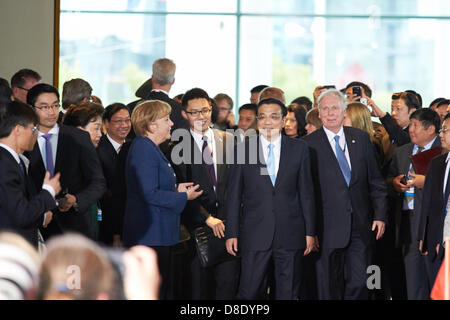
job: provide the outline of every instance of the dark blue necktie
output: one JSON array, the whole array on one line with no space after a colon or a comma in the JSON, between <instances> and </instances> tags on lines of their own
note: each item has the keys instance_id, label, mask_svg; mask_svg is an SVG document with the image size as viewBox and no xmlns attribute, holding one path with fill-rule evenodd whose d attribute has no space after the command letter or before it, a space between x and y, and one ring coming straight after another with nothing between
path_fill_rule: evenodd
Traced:
<instances>
[{"instance_id":1,"label":"dark blue necktie","mask_svg":"<svg viewBox=\"0 0 450 320\"><path fill-rule=\"evenodd\" d=\"M341 171L344 176L347 185L349 185L351 177L351 170L348 163L344 152L341 148L339 144L339 135L334 136L335 143L336 155Z\"/></svg>"}]
</instances>

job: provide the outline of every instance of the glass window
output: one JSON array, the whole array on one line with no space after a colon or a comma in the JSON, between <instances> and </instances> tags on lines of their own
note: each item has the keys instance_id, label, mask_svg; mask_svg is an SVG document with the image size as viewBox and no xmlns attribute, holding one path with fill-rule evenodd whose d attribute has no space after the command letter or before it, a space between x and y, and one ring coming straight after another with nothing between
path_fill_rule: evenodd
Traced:
<instances>
[{"instance_id":1,"label":"glass window","mask_svg":"<svg viewBox=\"0 0 450 320\"><path fill-rule=\"evenodd\" d=\"M197 0L193 1L175 0L158 1L142 0L61 0L60 31L60 57L59 76L60 84L75 77L82 77L90 83L105 105L115 102L128 103L136 99L135 90L151 76L153 60L166 56L177 64L176 81L170 92L172 97L194 87L204 88L212 96L222 92L234 97L236 108L250 100L250 88L260 84L278 86L285 91L288 103L298 96L310 96L316 85L335 85L339 90L352 81L363 81L373 89L375 102L385 110L390 110L391 93L411 89L421 93L425 107L436 97L448 95L450 63L445 54L449 52L448 35L450 31L450 2L443 0L372 0L350 1L326 0L285 1L265 0Z\"/></svg>"}]
</instances>

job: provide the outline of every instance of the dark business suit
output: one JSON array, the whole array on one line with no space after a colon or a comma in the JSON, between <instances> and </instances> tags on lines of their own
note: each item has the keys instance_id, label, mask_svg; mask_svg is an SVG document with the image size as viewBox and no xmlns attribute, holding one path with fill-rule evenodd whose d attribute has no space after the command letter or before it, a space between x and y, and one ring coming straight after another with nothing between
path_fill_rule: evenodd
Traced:
<instances>
[{"instance_id":1,"label":"dark business suit","mask_svg":"<svg viewBox=\"0 0 450 320\"><path fill-rule=\"evenodd\" d=\"M443 232L446 206L450 193L450 186L444 190L444 181L447 163L446 162L448 152L433 159L427 172L425 183L423 190L422 207L421 207L419 223L419 240L423 240L423 251L428 251L427 259L429 263L428 274L428 283L434 284L438 272L443 260L445 248L443 246ZM436 254L436 247L439 243L439 252ZM449 180L446 185L449 185Z\"/></svg>"},{"instance_id":2,"label":"dark business suit","mask_svg":"<svg viewBox=\"0 0 450 320\"><path fill-rule=\"evenodd\" d=\"M410 142L409 129L409 125L405 128L401 128L395 121L389 113L385 113L387 114L382 118L380 118L380 121L386 130L389 135L392 144L396 145L398 147L406 144Z\"/></svg>"},{"instance_id":3,"label":"dark business suit","mask_svg":"<svg viewBox=\"0 0 450 320\"><path fill-rule=\"evenodd\" d=\"M423 190L418 188L414 187L414 211L403 211L404 194L392 190L392 196L395 200L393 211L395 215L396 235L396 244L402 248L405 267L405 271L408 300L429 299L431 287L427 279L427 262L418 250L419 240L419 235L424 232L420 225L420 220L422 205ZM410 169L412 155L414 147L414 143L409 143L398 148L394 151L388 177L388 183L391 184L394 178L402 174L406 174ZM441 146L440 139L437 136L431 148Z\"/></svg>"},{"instance_id":4,"label":"dark business suit","mask_svg":"<svg viewBox=\"0 0 450 320\"><path fill-rule=\"evenodd\" d=\"M142 99L131 102L127 106L132 114L135 107L140 103L146 100L159 100L167 103L171 106L172 112L171 110L170 118L173 123L171 130L172 133L175 130L180 128L189 129L189 122L182 116L181 112L182 108L180 103L172 99L166 94L160 91L151 91ZM133 139L135 136L134 130L131 130L128 136L129 139Z\"/></svg>"},{"instance_id":5,"label":"dark business suit","mask_svg":"<svg viewBox=\"0 0 450 320\"><path fill-rule=\"evenodd\" d=\"M367 299L368 295L366 284L367 276L366 269L369 265L370 255L370 247L375 237L371 229L373 220L386 221L387 201L386 185L382 177L376 161L375 150L366 132L350 127L343 127L351 165L351 178L348 186L323 127L304 138L311 150L311 158L318 211L318 234L320 245L320 256L316 264L318 280L319 299Z\"/></svg>"},{"instance_id":6,"label":"dark business suit","mask_svg":"<svg viewBox=\"0 0 450 320\"><path fill-rule=\"evenodd\" d=\"M40 190L40 192L35 194L32 184L28 177L10 152L2 147L0 149L0 231L10 231L15 232L22 236L37 248L38 244L38 228L44 223L44 214L48 211L56 207L56 202L47 190Z\"/></svg>"},{"instance_id":7,"label":"dark business suit","mask_svg":"<svg viewBox=\"0 0 450 320\"><path fill-rule=\"evenodd\" d=\"M215 142L217 174L217 187L214 191L214 185L211 179L210 174L202 156L202 153L191 134L183 135L184 140L177 146L187 146L180 154L183 158L183 163L176 166L177 171L184 181L200 185L199 190L203 190L203 194L198 198L189 202L182 214L182 222L187 228L191 235L191 258L190 262L191 270L191 299L216 299L220 300L229 299L234 299L236 294L239 271L239 261L235 259L221 263L210 268L203 268L200 264L193 239L194 230L201 226L206 226L205 222L209 215L224 221L226 217L225 207L227 198L226 187L228 178L229 166L226 162L227 155L233 151L234 143L234 136L216 129L212 129Z\"/></svg>"},{"instance_id":8,"label":"dark business suit","mask_svg":"<svg viewBox=\"0 0 450 320\"><path fill-rule=\"evenodd\" d=\"M70 194L74 195L77 199L78 209L72 207L68 212L61 212L57 209L55 209L52 221L46 229L41 230L45 239L49 237L62 232L78 232L93 239L95 234L94 223L91 208L100 198L106 190L106 184L103 175L99 159L88 133L79 129L61 124L59 128L58 140L54 172L61 174L60 181L62 191L66 191ZM43 179L46 171L38 143L36 143L33 150L25 155L30 159L29 174L37 190L41 190Z\"/></svg>"},{"instance_id":9,"label":"dark business suit","mask_svg":"<svg viewBox=\"0 0 450 320\"><path fill-rule=\"evenodd\" d=\"M99 240L106 244L113 244L113 235L120 235L122 232L124 203L122 204L118 203L120 199L124 202L125 196L123 185L120 185L120 176L124 176L124 168L120 171L118 164L119 155L106 135L103 135L100 140L96 150L101 164L106 182L107 189L106 191L100 200L100 206L102 210L102 220L99 224Z\"/></svg>"},{"instance_id":10,"label":"dark business suit","mask_svg":"<svg viewBox=\"0 0 450 320\"><path fill-rule=\"evenodd\" d=\"M168 287L171 276L168 271L170 267L170 247L178 243L180 226L180 215L186 204L187 200L186 193L177 192L176 177L170 163L155 143L146 137L137 136L131 144L126 163L127 198L123 229L123 241L126 246L142 245L151 246L157 251L159 268L162 276L162 282L160 298L165 299L171 298L167 295L170 291Z\"/></svg>"},{"instance_id":11,"label":"dark business suit","mask_svg":"<svg viewBox=\"0 0 450 320\"><path fill-rule=\"evenodd\" d=\"M306 245L306 236L316 236L314 196L310 166L310 157L307 145L304 141L289 138L281 135L281 145L279 165L274 186L268 174L261 143L261 138L257 136L246 139L244 143L237 145L236 149L237 163L232 166L227 190L228 196L226 228L226 239L238 238L238 247L241 253L241 274L238 298L243 299L255 299L259 297L264 278L266 274L270 259L274 259L276 290L276 299L289 300L298 299L300 284L300 260Z\"/></svg>"}]
</instances>

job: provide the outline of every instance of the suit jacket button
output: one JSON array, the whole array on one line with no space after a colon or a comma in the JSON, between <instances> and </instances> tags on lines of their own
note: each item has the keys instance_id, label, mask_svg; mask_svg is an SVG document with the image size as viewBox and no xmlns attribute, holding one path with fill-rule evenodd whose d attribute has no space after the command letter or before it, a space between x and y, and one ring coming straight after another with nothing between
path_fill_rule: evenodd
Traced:
<instances>
[{"instance_id":1,"label":"suit jacket button","mask_svg":"<svg viewBox=\"0 0 450 320\"><path fill-rule=\"evenodd\" d=\"M168 163L168 166L171 167L171 165L172 164Z\"/></svg>"}]
</instances>

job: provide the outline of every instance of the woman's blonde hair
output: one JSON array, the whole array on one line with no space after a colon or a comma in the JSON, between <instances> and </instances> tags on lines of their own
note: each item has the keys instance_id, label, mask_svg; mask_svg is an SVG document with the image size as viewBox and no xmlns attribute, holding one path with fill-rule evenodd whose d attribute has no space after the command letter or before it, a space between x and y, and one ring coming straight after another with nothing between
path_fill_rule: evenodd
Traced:
<instances>
[{"instance_id":1,"label":"woman's blonde hair","mask_svg":"<svg viewBox=\"0 0 450 320\"><path fill-rule=\"evenodd\" d=\"M346 116L350 119L352 123L352 127L360 129L368 133L372 141L374 138L374 130L370 112L366 105L358 102L348 103L346 111Z\"/></svg>"},{"instance_id":2,"label":"woman's blonde hair","mask_svg":"<svg viewBox=\"0 0 450 320\"><path fill-rule=\"evenodd\" d=\"M148 130L149 124L170 114L171 113L171 109L170 105L165 102L158 100L149 100L141 103L134 109L131 116L131 120L134 131L137 136L144 136Z\"/></svg>"}]
</instances>

